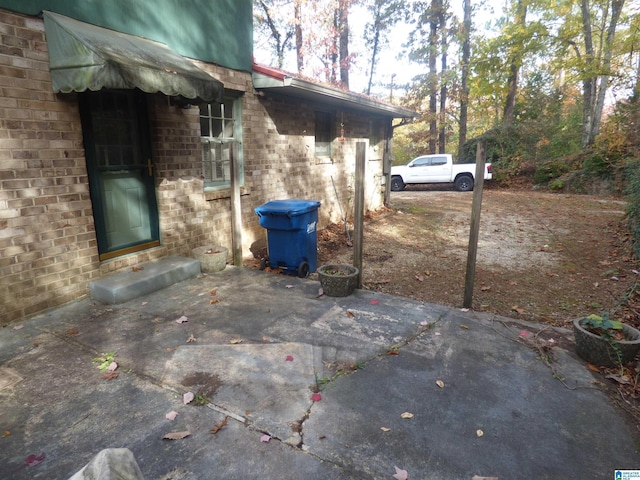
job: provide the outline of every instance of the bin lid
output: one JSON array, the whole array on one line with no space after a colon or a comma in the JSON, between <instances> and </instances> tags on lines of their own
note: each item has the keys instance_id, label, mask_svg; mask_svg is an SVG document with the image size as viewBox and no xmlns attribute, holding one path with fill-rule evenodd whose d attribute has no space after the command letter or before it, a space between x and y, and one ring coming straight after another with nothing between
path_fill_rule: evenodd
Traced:
<instances>
[{"instance_id":1,"label":"bin lid","mask_svg":"<svg viewBox=\"0 0 640 480\"><path fill-rule=\"evenodd\" d=\"M277 200L269 202L255 208L256 215L272 215L293 216L305 214L319 208L320 204L320 201L314 200L290 199L285 200Z\"/></svg>"}]
</instances>

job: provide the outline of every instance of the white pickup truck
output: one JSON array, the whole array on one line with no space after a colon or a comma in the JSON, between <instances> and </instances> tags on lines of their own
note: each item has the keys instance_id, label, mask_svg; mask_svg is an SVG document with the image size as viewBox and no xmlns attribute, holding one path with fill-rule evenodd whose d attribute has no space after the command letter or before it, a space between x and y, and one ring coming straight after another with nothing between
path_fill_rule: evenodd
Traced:
<instances>
[{"instance_id":1,"label":"white pickup truck","mask_svg":"<svg viewBox=\"0 0 640 480\"><path fill-rule=\"evenodd\" d=\"M411 184L452 183L458 191L473 191L476 164L454 164L450 154L421 155L404 166L392 166L390 186L392 191L403 191L406 185ZM492 167L489 162L485 167L484 180L492 180Z\"/></svg>"}]
</instances>

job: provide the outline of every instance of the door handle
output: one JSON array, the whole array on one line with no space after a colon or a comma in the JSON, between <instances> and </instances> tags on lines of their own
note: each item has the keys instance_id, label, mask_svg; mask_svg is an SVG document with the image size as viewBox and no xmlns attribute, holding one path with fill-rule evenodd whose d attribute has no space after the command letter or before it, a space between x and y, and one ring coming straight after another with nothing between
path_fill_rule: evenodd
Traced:
<instances>
[{"instance_id":1,"label":"door handle","mask_svg":"<svg viewBox=\"0 0 640 480\"><path fill-rule=\"evenodd\" d=\"M148 172L149 176L152 176L153 174L153 165L150 158L149 157L147 166L148 168Z\"/></svg>"}]
</instances>

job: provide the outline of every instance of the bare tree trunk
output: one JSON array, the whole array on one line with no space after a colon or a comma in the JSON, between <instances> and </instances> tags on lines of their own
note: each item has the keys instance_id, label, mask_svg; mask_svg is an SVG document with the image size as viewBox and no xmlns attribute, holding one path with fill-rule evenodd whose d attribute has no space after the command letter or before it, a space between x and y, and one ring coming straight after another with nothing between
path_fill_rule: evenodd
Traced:
<instances>
[{"instance_id":1,"label":"bare tree trunk","mask_svg":"<svg viewBox=\"0 0 640 480\"><path fill-rule=\"evenodd\" d=\"M460 111L459 128L458 153L458 159L464 158L464 146L466 142L467 132L468 108L469 87L468 82L470 55L470 35L472 26L471 21L471 0L464 0L464 17L463 21L464 37L462 48L462 62L461 85Z\"/></svg>"},{"instance_id":2,"label":"bare tree trunk","mask_svg":"<svg viewBox=\"0 0 640 480\"><path fill-rule=\"evenodd\" d=\"M513 123L518 86L519 72L522 62L522 52L516 50L512 52L511 61L509 69L508 88L508 92L503 114L503 124L510 127ZM518 0L516 9L515 22L518 26L525 27L526 21L527 7L523 0Z\"/></svg>"},{"instance_id":3,"label":"bare tree trunk","mask_svg":"<svg viewBox=\"0 0 640 480\"><path fill-rule=\"evenodd\" d=\"M592 143L591 133L594 109L595 93L595 79L592 75L591 71L595 58L592 35L590 8L589 0L581 0L581 7L585 48L585 63L586 77L583 81L583 130L581 144L583 148L589 147Z\"/></svg>"},{"instance_id":4,"label":"bare tree trunk","mask_svg":"<svg viewBox=\"0 0 640 480\"><path fill-rule=\"evenodd\" d=\"M430 93L429 110L430 114L429 143L429 153L436 153L437 143L437 85L437 72L436 65L438 49L438 18L437 13L440 0L432 0L429 14L430 32L428 45L429 51L429 87Z\"/></svg>"},{"instance_id":5,"label":"bare tree trunk","mask_svg":"<svg viewBox=\"0 0 640 480\"><path fill-rule=\"evenodd\" d=\"M376 65L380 38L380 22L381 8L380 4L376 4L374 13L373 24L374 31L373 34L373 44L371 50L370 71L366 94L370 95L371 88Z\"/></svg>"},{"instance_id":6,"label":"bare tree trunk","mask_svg":"<svg viewBox=\"0 0 640 480\"><path fill-rule=\"evenodd\" d=\"M302 21L301 16L301 0L295 0L294 5L294 13L295 23L294 30L295 34L296 56L298 73L303 73L304 69L303 37L302 27L301 25Z\"/></svg>"},{"instance_id":7,"label":"bare tree trunk","mask_svg":"<svg viewBox=\"0 0 640 480\"><path fill-rule=\"evenodd\" d=\"M591 128L591 142L593 142L599 133L606 92L607 92L609 84L609 75L605 72L609 72L611 65L613 43L618 21L624 4L624 0L612 0L611 19L607 31L602 69L604 73L600 78L600 82L598 88L598 92Z\"/></svg>"},{"instance_id":8,"label":"bare tree trunk","mask_svg":"<svg viewBox=\"0 0 640 480\"><path fill-rule=\"evenodd\" d=\"M340 82L341 86L348 89L349 87L349 70L350 66L349 51L349 26L348 22L349 6L350 0L339 0L339 60Z\"/></svg>"},{"instance_id":9,"label":"bare tree trunk","mask_svg":"<svg viewBox=\"0 0 640 480\"><path fill-rule=\"evenodd\" d=\"M442 37L441 42L442 47L441 68L441 79L440 100L439 123L438 148L438 153L443 154L446 152L446 134L445 121L447 94L446 72L447 70L447 56L448 40L446 26L446 17L443 6L442 4L438 15Z\"/></svg>"}]
</instances>

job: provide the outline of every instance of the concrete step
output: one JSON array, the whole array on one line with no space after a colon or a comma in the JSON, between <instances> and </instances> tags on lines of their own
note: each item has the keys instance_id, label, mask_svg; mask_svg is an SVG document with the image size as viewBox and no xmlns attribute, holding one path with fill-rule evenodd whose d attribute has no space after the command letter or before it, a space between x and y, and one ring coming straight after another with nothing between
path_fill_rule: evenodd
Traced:
<instances>
[{"instance_id":1,"label":"concrete step","mask_svg":"<svg viewBox=\"0 0 640 480\"><path fill-rule=\"evenodd\" d=\"M111 304L123 303L127 301L156 291L200 274L200 262L195 259L178 256L172 256L137 266L135 271L131 269L110 275L89 283L90 298L103 302Z\"/></svg>"}]
</instances>

